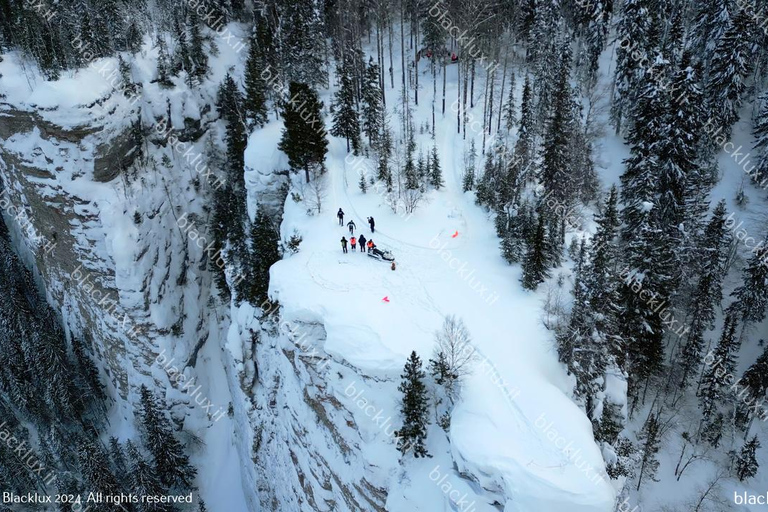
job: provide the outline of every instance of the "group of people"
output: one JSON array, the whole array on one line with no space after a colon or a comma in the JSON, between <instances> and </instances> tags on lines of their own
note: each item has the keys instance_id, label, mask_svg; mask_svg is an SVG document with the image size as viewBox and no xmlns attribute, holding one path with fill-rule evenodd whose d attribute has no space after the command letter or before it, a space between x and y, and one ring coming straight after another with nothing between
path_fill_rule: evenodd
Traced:
<instances>
[{"instance_id":1,"label":"group of people","mask_svg":"<svg viewBox=\"0 0 768 512\"><path fill-rule=\"evenodd\" d=\"M365 252L367 247L367 252L369 253L376 247L372 239L367 240L362 233L357 239L353 234L356 227L354 220L350 220L347 224L350 234L350 238L349 242L345 237L341 238L342 249L344 253L348 253L347 247L348 243L354 253L356 247L359 243L360 248L360 252ZM344 225L344 212L340 207L337 213L340 227ZM367 218L372 233L375 232L375 222L372 216Z\"/></svg>"}]
</instances>

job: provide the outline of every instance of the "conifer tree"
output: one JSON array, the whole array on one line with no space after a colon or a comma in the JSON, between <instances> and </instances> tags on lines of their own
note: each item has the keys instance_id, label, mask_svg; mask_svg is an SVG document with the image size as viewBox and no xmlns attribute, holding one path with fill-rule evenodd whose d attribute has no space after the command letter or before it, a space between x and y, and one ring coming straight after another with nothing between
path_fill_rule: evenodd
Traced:
<instances>
[{"instance_id":1,"label":"conifer tree","mask_svg":"<svg viewBox=\"0 0 768 512\"><path fill-rule=\"evenodd\" d=\"M288 83L294 82L302 84L308 88L328 85L328 74L325 68L326 42L325 37L320 37L324 32L320 15L322 7L317 0L293 0L285 5L285 15L281 17L280 29L277 33L281 35L280 54L282 62L281 69Z\"/></svg>"},{"instance_id":2,"label":"conifer tree","mask_svg":"<svg viewBox=\"0 0 768 512\"><path fill-rule=\"evenodd\" d=\"M117 438L111 435L110 440L110 458L112 462L112 466L114 469L114 473L120 482L128 473L128 466L125 459L124 451Z\"/></svg>"},{"instance_id":3,"label":"conifer tree","mask_svg":"<svg viewBox=\"0 0 768 512\"><path fill-rule=\"evenodd\" d=\"M519 162L520 167L524 172L531 166L533 158L535 135L535 115L533 101L533 93L529 77L526 75L522 96L520 120L518 131L518 136L514 150L515 159Z\"/></svg>"},{"instance_id":4,"label":"conifer tree","mask_svg":"<svg viewBox=\"0 0 768 512\"><path fill-rule=\"evenodd\" d=\"M572 193L571 183L573 179L571 161L567 150L573 129L572 108L573 99L569 81L571 59L569 45L563 45L562 56L558 71L556 86L553 93L551 112L547 125L544 143L542 147L542 158L541 181L547 194L561 205L570 206Z\"/></svg>"},{"instance_id":5,"label":"conifer tree","mask_svg":"<svg viewBox=\"0 0 768 512\"><path fill-rule=\"evenodd\" d=\"M751 178L759 187L764 188L768 187L768 92L764 92L759 99L760 105L760 109L754 121L752 132L754 139L753 147L757 155L757 162L753 164L750 169L744 168Z\"/></svg>"},{"instance_id":6,"label":"conifer tree","mask_svg":"<svg viewBox=\"0 0 768 512\"><path fill-rule=\"evenodd\" d=\"M620 42L616 49L615 87L614 99L611 107L611 119L617 133L624 133L623 118L630 116L636 97L639 93L639 84L643 76L643 65L648 66L652 59L648 54L649 49L646 39L650 18L646 0L623 0L621 11L622 15L617 25L617 38Z\"/></svg>"},{"instance_id":7,"label":"conifer tree","mask_svg":"<svg viewBox=\"0 0 768 512\"><path fill-rule=\"evenodd\" d=\"M768 305L768 262L768 239L765 239L752 248L752 256L747 263L746 267L742 270L743 283L734 290L731 294L735 301L729 306L729 310L738 316L738 320L742 323L742 334L748 324L759 323L765 318Z\"/></svg>"},{"instance_id":8,"label":"conifer tree","mask_svg":"<svg viewBox=\"0 0 768 512\"><path fill-rule=\"evenodd\" d=\"M538 217L538 222L532 242L529 244L522 267L523 272L521 278L521 282L524 288L530 290L535 290L539 284L549 277L549 271L547 266L546 247L545 216L541 212Z\"/></svg>"},{"instance_id":9,"label":"conifer tree","mask_svg":"<svg viewBox=\"0 0 768 512\"><path fill-rule=\"evenodd\" d=\"M429 169L429 181L431 186L438 190L444 186L444 182L443 178L436 145L434 145L432 149L430 160Z\"/></svg>"},{"instance_id":10,"label":"conifer tree","mask_svg":"<svg viewBox=\"0 0 768 512\"><path fill-rule=\"evenodd\" d=\"M587 291L587 300L594 315L594 325L599 337L607 345L612 348L611 341L616 339L617 334L616 320L620 310L620 300L618 288L618 277L616 269L616 260L619 254L618 244L616 239L620 222L617 209L618 193L615 185L610 188L608 197L600 212L594 218L597 228L589 248L590 258L586 268L584 281ZM614 352L614 356L619 355Z\"/></svg>"},{"instance_id":11,"label":"conifer tree","mask_svg":"<svg viewBox=\"0 0 768 512\"><path fill-rule=\"evenodd\" d=\"M640 443L641 459L637 488L638 492L644 477L654 480L659 466L657 455L660 448L661 440L661 433L658 415L651 413L637 437Z\"/></svg>"},{"instance_id":12,"label":"conifer tree","mask_svg":"<svg viewBox=\"0 0 768 512\"><path fill-rule=\"evenodd\" d=\"M510 86L506 103L503 110L503 118L505 122L505 126L508 132L512 132L511 131L517 122L515 103L515 78L513 72L510 77Z\"/></svg>"},{"instance_id":13,"label":"conifer tree","mask_svg":"<svg viewBox=\"0 0 768 512\"><path fill-rule=\"evenodd\" d=\"M380 86L379 66L371 58L367 66L362 87L362 126L363 132L368 136L370 147L377 148L383 127L384 106L382 92Z\"/></svg>"},{"instance_id":14,"label":"conifer tree","mask_svg":"<svg viewBox=\"0 0 768 512\"><path fill-rule=\"evenodd\" d=\"M403 419L403 427L394 433L398 439L397 449L404 455L409 452L413 453L416 458L429 456L425 446L428 423L428 402L426 386L424 382L425 374L422 368L422 362L414 350L406 363L401 378L403 379L398 389L403 393L401 405L401 412Z\"/></svg>"},{"instance_id":15,"label":"conifer tree","mask_svg":"<svg viewBox=\"0 0 768 512\"><path fill-rule=\"evenodd\" d=\"M160 477L155 469L140 452L134 443L129 440L127 444L127 451L130 470L129 476L131 492L139 496L157 496L167 494L168 488L162 484ZM175 509L168 503L147 503L142 501L138 505L139 512L170 512Z\"/></svg>"},{"instance_id":16,"label":"conifer tree","mask_svg":"<svg viewBox=\"0 0 768 512\"><path fill-rule=\"evenodd\" d=\"M250 268L248 283L250 289L247 295L248 300L253 304L260 304L268 300L269 278L269 268L280 259L279 248L279 234L261 205L257 209L255 221L252 226L249 264Z\"/></svg>"},{"instance_id":17,"label":"conifer tree","mask_svg":"<svg viewBox=\"0 0 768 512\"><path fill-rule=\"evenodd\" d=\"M727 251L731 242L730 231L725 227L726 215L726 208L725 201L721 201L716 207L699 244L699 248L696 252L701 265L701 270L697 286L689 308L688 316L690 320L688 333L683 345L680 363L680 370L682 374L681 384L684 388L689 382L689 378L697 372L700 365L704 343L704 333L714 327L715 311L722 301L722 281L726 271Z\"/></svg>"},{"instance_id":18,"label":"conifer tree","mask_svg":"<svg viewBox=\"0 0 768 512\"><path fill-rule=\"evenodd\" d=\"M152 457L156 471L160 481L166 488L182 492L194 489L194 481L197 471L190 463L182 444L177 440L170 422L166 416L165 409L152 392L142 385L140 392L140 417L145 444Z\"/></svg>"},{"instance_id":19,"label":"conifer tree","mask_svg":"<svg viewBox=\"0 0 768 512\"><path fill-rule=\"evenodd\" d=\"M332 135L345 138L348 152L351 144L354 154L358 154L360 146L360 126L359 117L356 108L356 89L353 77L353 61L349 58L345 58L338 68L337 73L339 77L340 85L339 90L335 93L333 105L333 122L331 130Z\"/></svg>"},{"instance_id":20,"label":"conifer tree","mask_svg":"<svg viewBox=\"0 0 768 512\"><path fill-rule=\"evenodd\" d=\"M755 412L753 405L757 400L759 402L768 392L768 347L765 347L762 353L755 362L745 371L740 380L739 386L745 388L736 395L736 399L737 407L735 421L737 427L748 431L748 423L756 417L761 417L765 420L766 414L762 407L760 412ZM763 339L757 344L763 346Z\"/></svg>"},{"instance_id":21,"label":"conifer tree","mask_svg":"<svg viewBox=\"0 0 768 512\"><path fill-rule=\"evenodd\" d=\"M733 375L735 368L735 360L738 350L738 343L735 336L736 322L735 318L729 314L726 318L722 333L714 353L714 364L707 367L702 378L699 393L699 403L702 414L702 425L711 424L718 407L724 399L729 375Z\"/></svg>"},{"instance_id":22,"label":"conifer tree","mask_svg":"<svg viewBox=\"0 0 768 512\"><path fill-rule=\"evenodd\" d=\"M255 37L250 40L249 52L245 66L245 95L244 110L249 123L249 128L262 127L267 121L266 92L266 84L262 77L262 72L265 60L261 53Z\"/></svg>"},{"instance_id":23,"label":"conifer tree","mask_svg":"<svg viewBox=\"0 0 768 512\"><path fill-rule=\"evenodd\" d=\"M738 10L732 19L730 25L719 41L713 53L710 72L706 90L709 96L709 111L713 113L715 127L722 128L721 133L725 140L729 139L733 126L738 119L743 100L747 80L751 72L754 52L752 29L748 14L743 10Z\"/></svg>"},{"instance_id":24,"label":"conifer tree","mask_svg":"<svg viewBox=\"0 0 768 512\"><path fill-rule=\"evenodd\" d=\"M362 172L360 174L360 178L358 184L360 190L363 194L367 193L368 184L366 178L365 174L366 173Z\"/></svg>"},{"instance_id":25,"label":"conifer tree","mask_svg":"<svg viewBox=\"0 0 768 512\"><path fill-rule=\"evenodd\" d=\"M201 31L199 15L195 9L189 9L188 28L190 37L189 48L191 63L191 68L188 72L199 81L202 80L208 72L208 56L203 43L203 37Z\"/></svg>"},{"instance_id":26,"label":"conifer tree","mask_svg":"<svg viewBox=\"0 0 768 512\"><path fill-rule=\"evenodd\" d=\"M745 443L735 462L735 467L736 475L740 482L755 476L759 468L759 464L756 457L756 450L761 446L756 434L752 439Z\"/></svg>"},{"instance_id":27,"label":"conifer tree","mask_svg":"<svg viewBox=\"0 0 768 512\"><path fill-rule=\"evenodd\" d=\"M321 112L323 105L315 91L305 84L292 82L289 87L290 101L285 103L283 110L284 126L283 134L278 148L288 155L290 167L294 171L304 170L307 184L310 180L310 172L324 169L325 156L328 150L328 142Z\"/></svg>"},{"instance_id":28,"label":"conifer tree","mask_svg":"<svg viewBox=\"0 0 768 512\"><path fill-rule=\"evenodd\" d=\"M78 458L83 479L90 491L95 492L101 492L105 494L120 494L120 487L110 467L109 459L103 448L97 439L88 439L84 436L78 444Z\"/></svg>"}]
</instances>

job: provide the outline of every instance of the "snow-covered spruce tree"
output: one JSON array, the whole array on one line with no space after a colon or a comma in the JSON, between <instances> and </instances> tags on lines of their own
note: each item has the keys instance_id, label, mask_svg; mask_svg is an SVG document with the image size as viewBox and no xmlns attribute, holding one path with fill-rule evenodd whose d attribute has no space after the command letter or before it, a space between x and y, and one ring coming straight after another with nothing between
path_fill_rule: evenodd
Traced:
<instances>
[{"instance_id":1,"label":"snow-covered spruce tree","mask_svg":"<svg viewBox=\"0 0 768 512\"><path fill-rule=\"evenodd\" d=\"M78 461L83 480L89 492L100 492L107 495L112 494L119 494L120 490L120 486L111 469L109 459L100 442L96 439L90 439L83 435L78 445ZM92 435L99 435L92 431Z\"/></svg>"},{"instance_id":2,"label":"snow-covered spruce tree","mask_svg":"<svg viewBox=\"0 0 768 512\"><path fill-rule=\"evenodd\" d=\"M397 439L397 447L401 454L413 453L416 458L429 456L425 446L428 423L428 405L427 390L424 382L425 374L422 368L422 362L414 350L406 362L401 378L403 379L398 389L403 393L401 404L401 414L403 418L403 426L395 432Z\"/></svg>"},{"instance_id":3,"label":"snow-covered spruce tree","mask_svg":"<svg viewBox=\"0 0 768 512\"><path fill-rule=\"evenodd\" d=\"M736 320L730 313L726 318L722 333L713 355L715 361L704 370L699 389L699 406L702 412L702 418L701 422L703 430L708 430L710 442L716 436L719 440L720 432L714 433L711 426L715 424L717 410L724 401L728 382L728 376L733 374L735 367L735 362L739 347L735 334L736 326Z\"/></svg>"},{"instance_id":4,"label":"snow-covered spruce tree","mask_svg":"<svg viewBox=\"0 0 768 512\"><path fill-rule=\"evenodd\" d=\"M768 305L768 265L766 261L768 257L768 238L753 248L753 255L749 260L746 266L742 271L743 283L734 290L731 294L735 301L729 306L728 310L733 312L742 324L742 336L748 324L759 323L765 318Z\"/></svg>"},{"instance_id":5,"label":"snow-covered spruce tree","mask_svg":"<svg viewBox=\"0 0 768 512\"><path fill-rule=\"evenodd\" d=\"M768 91L763 93L759 99L760 103L760 109L754 121L752 132L754 139L753 147L757 157L757 162L752 165L751 169L745 170L759 187L764 187L768 186Z\"/></svg>"},{"instance_id":6,"label":"snow-covered spruce tree","mask_svg":"<svg viewBox=\"0 0 768 512\"><path fill-rule=\"evenodd\" d=\"M250 250L248 279L244 280L243 284L248 287L246 298L253 304L261 304L268 299L269 279L269 268L280 259L279 246L279 233L260 204L257 209L255 220L252 225L251 232Z\"/></svg>"},{"instance_id":7,"label":"snow-covered spruce tree","mask_svg":"<svg viewBox=\"0 0 768 512\"><path fill-rule=\"evenodd\" d=\"M514 153L515 161L521 170L522 183L525 183L529 177L528 171L532 166L535 147L535 116L533 100L533 93L529 77L526 74L522 95L520 120L517 134L518 136L514 149Z\"/></svg>"},{"instance_id":8,"label":"snow-covered spruce tree","mask_svg":"<svg viewBox=\"0 0 768 512\"><path fill-rule=\"evenodd\" d=\"M753 68L753 57L755 50L752 33L753 27L748 14L742 10L738 10L732 19L728 28L719 41L712 55L711 67L706 89L708 97L708 108L714 120L714 126L721 130L718 135L726 140L730 138L733 126L739 117L748 78Z\"/></svg>"},{"instance_id":9,"label":"snow-covered spruce tree","mask_svg":"<svg viewBox=\"0 0 768 512\"><path fill-rule=\"evenodd\" d=\"M350 151L350 144L355 156L360 150L360 120L356 109L357 93L353 77L353 61L346 56L337 68L337 74L341 85L335 94L332 106L333 116L333 122L331 130L331 135L345 138L348 152Z\"/></svg>"},{"instance_id":10,"label":"snow-covered spruce tree","mask_svg":"<svg viewBox=\"0 0 768 512\"><path fill-rule=\"evenodd\" d=\"M563 17L558 5L550 2L537 2L534 11L534 23L531 29L531 39L528 45L526 56L532 70L535 96L534 114L535 118L534 132L541 133L539 128L546 123L552 104L552 95L557 83L557 76L560 66L552 64L559 61L559 53L562 49L562 42L558 36L558 31L563 29Z\"/></svg>"},{"instance_id":11,"label":"snow-covered spruce tree","mask_svg":"<svg viewBox=\"0 0 768 512\"><path fill-rule=\"evenodd\" d=\"M725 275L727 257L732 237L729 230L725 227L726 209L725 201L720 201L716 207L698 245L697 257L700 262L701 270L687 316L690 320L688 333L684 340L681 352L679 368L681 375L681 386L686 388L691 377L697 374L702 361L702 354L705 332L714 328L715 313L722 300L722 281Z\"/></svg>"},{"instance_id":12,"label":"snow-covered spruce tree","mask_svg":"<svg viewBox=\"0 0 768 512\"><path fill-rule=\"evenodd\" d=\"M552 92L550 114L545 129L544 142L542 146L540 179L546 194L559 204L566 207L570 206L574 194L573 185L573 171L571 163L571 157L568 153L569 142L574 128L574 120L572 116L572 110L573 101L570 80L571 55L569 45L563 45L557 76L556 84Z\"/></svg>"},{"instance_id":13,"label":"snow-covered spruce tree","mask_svg":"<svg viewBox=\"0 0 768 512\"><path fill-rule=\"evenodd\" d=\"M617 235L620 222L617 208L618 192L615 185L610 188L609 195L601 209L594 217L597 228L589 246L589 259L586 266L584 279L587 301L591 312L598 341L606 351L619 361L623 354L619 347L617 320L620 311L619 278L616 263L619 253Z\"/></svg>"},{"instance_id":14,"label":"snow-covered spruce tree","mask_svg":"<svg viewBox=\"0 0 768 512\"><path fill-rule=\"evenodd\" d=\"M476 189L476 204L486 206L491 209L496 210L503 206L500 202L498 195L501 183L500 172L499 167L492 153L488 152L486 156L483 173L478 181Z\"/></svg>"},{"instance_id":15,"label":"snow-covered spruce tree","mask_svg":"<svg viewBox=\"0 0 768 512\"><path fill-rule=\"evenodd\" d=\"M505 127L508 132L511 132L517 122L517 117L515 103L515 77L513 72L510 76L510 86L506 103L503 108L503 118L505 123Z\"/></svg>"},{"instance_id":16,"label":"snow-covered spruce tree","mask_svg":"<svg viewBox=\"0 0 768 512\"><path fill-rule=\"evenodd\" d=\"M204 46L203 36L201 30L201 21L197 12L195 9L190 9L188 20L189 44L189 48L191 64L190 74L199 81L205 78L208 71L208 55Z\"/></svg>"},{"instance_id":17,"label":"snow-covered spruce tree","mask_svg":"<svg viewBox=\"0 0 768 512\"><path fill-rule=\"evenodd\" d=\"M661 145L660 139L666 131L666 97L654 81L648 81L640 95L633 114L634 123L629 131L630 156L625 162L626 169L621 178L622 185L621 198L624 205L621 214L623 222L621 237L624 250L624 263L632 272L643 277L622 284L621 289L623 314L620 319L620 332L626 344L629 364L636 370L630 374L629 392L635 405L639 397L639 382L646 381L646 391L648 380L660 371L663 360L663 327L661 317L638 295L641 289L648 290L658 298L656 305L668 302L674 290L679 270L676 237L667 235L674 228L665 223L660 206L659 195L667 192L659 189L658 162L654 150ZM654 68L660 74L665 64L660 60Z\"/></svg>"},{"instance_id":18,"label":"snow-covered spruce tree","mask_svg":"<svg viewBox=\"0 0 768 512\"><path fill-rule=\"evenodd\" d=\"M325 67L326 43L325 32L320 14L323 10L318 0L278 0L279 10L285 14L281 17L279 33L281 38L279 55L282 63L281 70L287 83L297 82L309 88L314 88L320 86L328 87L328 74Z\"/></svg>"},{"instance_id":19,"label":"snow-covered spruce tree","mask_svg":"<svg viewBox=\"0 0 768 512\"><path fill-rule=\"evenodd\" d=\"M655 481L656 474L660 464L657 457L661 442L661 427L658 414L651 413L645 423L642 429L638 434L638 438L641 457L637 490L639 491L644 478L648 478Z\"/></svg>"},{"instance_id":20,"label":"snow-covered spruce tree","mask_svg":"<svg viewBox=\"0 0 768 512\"><path fill-rule=\"evenodd\" d=\"M140 413L142 436L144 443L152 457L155 469L161 482L166 488L180 492L187 492L195 488L194 481L197 471L190 463L188 455L184 451L183 445L176 438L170 421L166 416L166 411L165 407L146 386L142 385L140 392Z\"/></svg>"},{"instance_id":21,"label":"snow-covered spruce tree","mask_svg":"<svg viewBox=\"0 0 768 512\"><path fill-rule=\"evenodd\" d=\"M521 278L521 282L524 288L530 290L535 290L539 284L549 277L549 270L547 262L546 245L545 215L540 212L538 216L537 225L532 242L529 244L522 267L523 272Z\"/></svg>"},{"instance_id":22,"label":"snow-covered spruce tree","mask_svg":"<svg viewBox=\"0 0 768 512\"><path fill-rule=\"evenodd\" d=\"M444 182L436 144L434 145L431 152L429 168L429 182L431 186L438 190L444 186Z\"/></svg>"},{"instance_id":23,"label":"snow-covered spruce tree","mask_svg":"<svg viewBox=\"0 0 768 512\"><path fill-rule=\"evenodd\" d=\"M696 52L696 56L704 62L708 63L718 43L730 25L733 3L729 0L703 0L694 6L694 16L690 28L692 49Z\"/></svg>"},{"instance_id":24,"label":"snow-covered spruce tree","mask_svg":"<svg viewBox=\"0 0 768 512\"><path fill-rule=\"evenodd\" d=\"M619 43L616 48L615 91L611 111L611 120L617 133L624 133L628 127L623 124L624 119L630 117L644 72L643 66L649 66L652 62L646 42L649 20L647 0L624 0L621 10L621 15L616 30Z\"/></svg>"},{"instance_id":25,"label":"snow-covered spruce tree","mask_svg":"<svg viewBox=\"0 0 768 512\"><path fill-rule=\"evenodd\" d=\"M226 125L225 140L227 148L226 153L226 182L214 191L211 221L214 254L225 255L229 263L239 272L247 255L245 243L245 215L244 151L247 144L246 123L242 95L232 77L227 74L219 89L217 99L217 108L220 116ZM223 300L228 300L230 295L223 267L214 264L215 278L219 292Z\"/></svg>"},{"instance_id":26,"label":"snow-covered spruce tree","mask_svg":"<svg viewBox=\"0 0 768 512\"><path fill-rule=\"evenodd\" d=\"M262 76L265 59L261 52L258 42L254 36L250 41L248 56L245 65L245 94L244 109L249 128L262 127L267 121L266 92L266 84Z\"/></svg>"},{"instance_id":27,"label":"snow-covered spruce tree","mask_svg":"<svg viewBox=\"0 0 768 512\"><path fill-rule=\"evenodd\" d=\"M765 396L768 391L768 347L765 347L762 353L754 363L745 371L740 380L739 386L744 388L736 396L736 401L737 407L735 419L735 425L743 431L748 431L752 420L756 417L765 418L766 414L761 407L759 413L754 410L753 404L758 403ZM762 346L764 342L762 339L758 344Z\"/></svg>"},{"instance_id":28,"label":"snow-covered spruce tree","mask_svg":"<svg viewBox=\"0 0 768 512\"><path fill-rule=\"evenodd\" d=\"M756 450L761 446L756 434L752 439L745 443L735 461L735 472L740 482L753 477L757 474L759 467L756 455Z\"/></svg>"},{"instance_id":29,"label":"snow-covered spruce tree","mask_svg":"<svg viewBox=\"0 0 768 512\"><path fill-rule=\"evenodd\" d=\"M385 113L383 102L383 97L380 85L380 80L379 67L371 58L366 68L364 79L362 86L362 106L361 110L362 122L362 129L368 138L370 147L377 149L384 122L383 117Z\"/></svg>"},{"instance_id":30,"label":"snow-covered spruce tree","mask_svg":"<svg viewBox=\"0 0 768 512\"><path fill-rule=\"evenodd\" d=\"M126 462L125 451L117 438L113 436L110 436L109 445L109 457L111 461L114 472L118 480L122 481L122 479L128 475L128 463Z\"/></svg>"},{"instance_id":31,"label":"snow-covered spruce tree","mask_svg":"<svg viewBox=\"0 0 768 512\"><path fill-rule=\"evenodd\" d=\"M559 361L565 364L569 374L574 374L576 378L576 396L586 401L588 414L591 413L593 393L590 389L592 366L589 360L592 356L587 353L592 351L588 338L591 334L591 324L587 310L586 291L584 284L584 266L586 254L585 242L582 238L574 272L574 281L572 290L573 302L567 327L557 334L558 354Z\"/></svg>"},{"instance_id":32,"label":"snow-covered spruce tree","mask_svg":"<svg viewBox=\"0 0 768 512\"><path fill-rule=\"evenodd\" d=\"M324 168L325 156L328 150L328 143L321 113L323 105L315 91L305 84L292 82L289 87L289 95L293 101L286 102L283 108L284 128L281 140L278 147L288 156L291 169L295 172L304 169L306 182L310 182L310 171Z\"/></svg>"},{"instance_id":33,"label":"snow-covered spruce tree","mask_svg":"<svg viewBox=\"0 0 768 512\"><path fill-rule=\"evenodd\" d=\"M365 173L361 171L360 174L360 178L358 182L358 186L360 190L363 194L367 193L368 185L368 184Z\"/></svg>"},{"instance_id":34,"label":"snow-covered spruce tree","mask_svg":"<svg viewBox=\"0 0 768 512\"><path fill-rule=\"evenodd\" d=\"M497 212L497 232L501 239L500 245L503 258L510 264L517 263L523 260L525 253L525 236L523 229L524 216L519 208L518 210L509 214L505 212Z\"/></svg>"},{"instance_id":35,"label":"snow-covered spruce tree","mask_svg":"<svg viewBox=\"0 0 768 512\"><path fill-rule=\"evenodd\" d=\"M130 483L131 492L140 496L156 496L168 494L168 488L162 483L156 470L153 466L141 453L139 449L130 439L127 444L127 448L128 462L130 470L128 474ZM141 512L170 512L174 510L170 504L157 503L155 504L139 504Z\"/></svg>"},{"instance_id":36,"label":"snow-covered spruce tree","mask_svg":"<svg viewBox=\"0 0 768 512\"><path fill-rule=\"evenodd\" d=\"M614 0L601 0L594 2L588 2L583 5L579 4L575 7L577 12L585 14L582 19L585 42L585 46L584 50L586 63L586 79L587 83L592 84L596 83L599 65L599 58L606 44L611 23L611 17L614 5Z\"/></svg>"}]
</instances>

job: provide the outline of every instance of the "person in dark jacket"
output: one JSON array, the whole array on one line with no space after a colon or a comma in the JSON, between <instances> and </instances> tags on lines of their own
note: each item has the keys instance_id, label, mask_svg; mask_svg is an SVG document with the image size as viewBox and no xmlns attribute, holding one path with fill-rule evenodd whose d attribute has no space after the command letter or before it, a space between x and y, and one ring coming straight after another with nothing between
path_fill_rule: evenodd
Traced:
<instances>
[{"instance_id":1,"label":"person in dark jacket","mask_svg":"<svg viewBox=\"0 0 768 512\"><path fill-rule=\"evenodd\" d=\"M340 207L337 214L337 218L339 219L339 225L341 226L345 225L343 223L344 213L342 209Z\"/></svg>"},{"instance_id":2,"label":"person in dark jacket","mask_svg":"<svg viewBox=\"0 0 768 512\"><path fill-rule=\"evenodd\" d=\"M347 224L347 225L349 229L350 235L352 235L354 230L356 227L356 225L353 220L350 220Z\"/></svg>"},{"instance_id":3,"label":"person in dark jacket","mask_svg":"<svg viewBox=\"0 0 768 512\"><path fill-rule=\"evenodd\" d=\"M375 222L373 217L369 217L368 220L370 227L372 233L375 232Z\"/></svg>"},{"instance_id":4,"label":"person in dark jacket","mask_svg":"<svg viewBox=\"0 0 768 512\"><path fill-rule=\"evenodd\" d=\"M347 253L348 252L347 247L347 239L344 237L341 238L341 243L343 251L343 253Z\"/></svg>"},{"instance_id":5,"label":"person in dark jacket","mask_svg":"<svg viewBox=\"0 0 768 512\"><path fill-rule=\"evenodd\" d=\"M360 248L360 252L362 252L364 253L366 249L366 239L363 234L361 234L358 239L359 244Z\"/></svg>"}]
</instances>

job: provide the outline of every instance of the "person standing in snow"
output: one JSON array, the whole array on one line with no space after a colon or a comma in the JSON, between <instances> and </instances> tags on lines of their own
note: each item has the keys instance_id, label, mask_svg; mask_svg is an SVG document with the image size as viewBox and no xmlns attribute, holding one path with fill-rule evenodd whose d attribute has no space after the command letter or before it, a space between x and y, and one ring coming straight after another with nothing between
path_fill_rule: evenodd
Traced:
<instances>
[{"instance_id":1,"label":"person standing in snow","mask_svg":"<svg viewBox=\"0 0 768 512\"><path fill-rule=\"evenodd\" d=\"M366 239L362 233L359 238L360 252L365 252L366 244Z\"/></svg>"},{"instance_id":2,"label":"person standing in snow","mask_svg":"<svg viewBox=\"0 0 768 512\"><path fill-rule=\"evenodd\" d=\"M350 243L352 252L355 252L356 250L356 245L357 241L355 237L353 235L350 240Z\"/></svg>"},{"instance_id":3,"label":"person standing in snow","mask_svg":"<svg viewBox=\"0 0 768 512\"><path fill-rule=\"evenodd\" d=\"M368 220L372 234L373 233L375 232L374 226L375 228L375 222L373 217L369 217Z\"/></svg>"},{"instance_id":4,"label":"person standing in snow","mask_svg":"<svg viewBox=\"0 0 768 512\"><path fill-rule=\"evenodd\" d=\"M370 240L369 240L367 244L368 252L369 254L375 248L375 244L374 244L372 239Z\"/></svg>"},{"instance_id":5,"label":"person standing in snow","mask_svg":"<svg viewBox=\"0 0 768 512\"><path fill-rule=\"evenodd\" d=\"M348 224L347 222L347 225L349 229L350 235L352 235L354 230L356 227L356 226L353 220L350 220Z\"/></svg>"},{"instance_id":6,"label":"person standing in snow","mask_svg":"<svg viewBox=\"0 0 768 512\"><path fill-rule=\"evenodd\" d=\"M342 209L343 208L339 208L337 215L337 216L339 220L339 225L342 226L344 225L343 222L344 213Z\"/></svg>"},{"instance_id":7,"label":"person standing in snow","mask_svg":"<svg viewBox=\"0 0 768 512\"><path fill-rule=\"evenodd\" d=\"M342 248L344 253L347 253L347 239L344 237L341 238L341 242Z\"/></svg>"}]
</instances>

